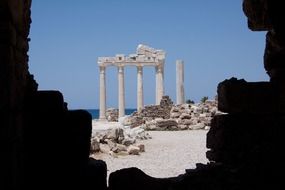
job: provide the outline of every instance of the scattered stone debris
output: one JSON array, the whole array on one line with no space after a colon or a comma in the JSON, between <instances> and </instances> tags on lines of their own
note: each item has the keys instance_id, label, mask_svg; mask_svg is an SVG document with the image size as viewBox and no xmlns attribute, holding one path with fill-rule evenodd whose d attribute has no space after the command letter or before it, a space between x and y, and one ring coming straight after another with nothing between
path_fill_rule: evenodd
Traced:
<instances>
[{"instance_id":1,"label":"scattered stone debris","mask_svg":"<svg viewBox=\"0 0 285 190\"><path fill-rule=\"evenodd\" d=\"M118 109L114 108L108 108L106 111L106 117L109 122L117 122L118 120Z\"/></svg>"},{"instance_id":2,"label":"scattered stone debris","mask_svg":"<svg viewBox=\"0 0 285 190\"><path fill-rule=\"evenodd\" d=\"M146 106L140 113L136 112L129 116L122 117L118 119L118 110L113 108L107 110L107 117L108 121L118 121L118 126L115 128L98 132L93 132L91 142L91 153L99 152L108 154L115 157L126 155L138 155L142 152L145 152L145 146L141 142L142 140L151 139L150 135L145 131L150 130L198 130L200 129L209 130L211 121L214 115L223 114L223 113L217 110L217 100L206 100L205 102L197 104L188 104L174 105L169 96L163 96L160 105L152 105Z\"/></svg>"},{"instance_id":3,"label":"scattered stone debris","mask_svg":"<svg viewBox=\"0 0 285 190\"><path fill-rule=\"evenodd\" d=\"M135 112L130 116L123 118L122 124L130 126L133 128L138 126L142 126L145 130L195 130L202 129L209 130L210 126L210 122L213 117L218 114L223 114L217 108L217 100L206 100L205 102L197 104L188 104L174 105L169 96L163 96L160 105L151 105L147 106L139 113Z\"/></svg>"},{"instance_id":4,"label":"scattered stone debris","mask_svg":"<svg viewBox=\"0 0 285 190\"><path fill-rule=\"evenodd\" d=\"M106 153L114 157L116 157L126 155L138 155L142 152L145 152L145 146L140 142L143 140L150 139L151 137L142 127L138 127L132 128L129 126L118 126L118 127L111 129L98 132L93 132L91 140L91 150L90 150L92 154L97 153L97 152Z\"/></svg>"}]
</instances>

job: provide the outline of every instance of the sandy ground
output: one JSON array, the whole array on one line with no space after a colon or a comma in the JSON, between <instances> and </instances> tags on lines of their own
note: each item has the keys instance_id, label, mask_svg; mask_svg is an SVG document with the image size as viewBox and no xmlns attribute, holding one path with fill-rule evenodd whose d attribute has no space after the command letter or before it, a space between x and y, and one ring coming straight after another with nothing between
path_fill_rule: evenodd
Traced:
<instances>
[{"instance_id":1,"label":"sandy ground","mask_svg":"<svg viewBox=\"0 0 285 190\"><path fill-rule=\"evenodd\" d=\"M147 174L154 177L173 177L185 173L185 169L194 168L196 163L207 163L208 161L205 155L206 150L206 135L207 131L203 130L198 130L194 131L150 131L149 133L152 137L152 139L140 141L145 145L146 152L144 152L139 155L135 155L119 156L117 159L109 155L101 153L92 155L94 158L103 160L107 163L108 171L108 175L113 172L119 169L131 167L138 167ZM97 126L98 131L104 129L100 127L98 122L97 125L93 125L93 127ZM111 127L117 124L115 123L111 124L106 124L105 126Z\"/></svg>"}]
</instances>

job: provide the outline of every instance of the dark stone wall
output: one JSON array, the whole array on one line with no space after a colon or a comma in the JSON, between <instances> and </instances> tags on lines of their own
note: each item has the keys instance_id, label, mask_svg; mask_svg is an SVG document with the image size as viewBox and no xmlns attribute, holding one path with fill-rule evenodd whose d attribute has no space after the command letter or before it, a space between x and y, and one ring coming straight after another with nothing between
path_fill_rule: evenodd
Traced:
<instances>
[{"instance_id":1,"label":"dark stone wall","mask_svg":"<svg viewBox=\"0 0 285 190\"><path fill-rule=\"evenodd\" d=\"M28 60L29 58L27 53L29 48L29 31L31 20L30 13L31 0L1 0L0 3L0 156L0 176L5 176L1 180L1 186L11 188L18 188L22 181L23 165L23 111L25 98L37 90L37 85L33 78L33 76L29 74L28 67Z\"/></svg>"},{"instance_id":2,"label":"dark stone wall","mask_svg":"<svg viewBox=\"0 0 285 190\"><path fill-rule=\"evenodd\" d=\"M284 81L285 79L285 33L284 25L285 21L285 15L284 6L281 1L259 0L244 0L243 5L243 9L248 18L248 25L251 30L256 31L268 31L266 37L266 45L264 57L264 66L272 81L277 81L281 80Z\"/></svg>"},{"instance_id":3,"label":"dark stone wall","mask_svg":"<svg viewBox=\"0 0 285 190\"><path fill-rule=\"evenodd\" d=\"M31 22L31 0L1 0L0 3L0 177L0 189L75 189L90 189L95 186L98 189L107 189L106 183L107 167L104 162L89 158L91 133L92 129L91 116L88 112L83 110L69 111L61 93L58 91L38 91L36 82L28 70L29 31Z\"/></svg>"}]
</instances>

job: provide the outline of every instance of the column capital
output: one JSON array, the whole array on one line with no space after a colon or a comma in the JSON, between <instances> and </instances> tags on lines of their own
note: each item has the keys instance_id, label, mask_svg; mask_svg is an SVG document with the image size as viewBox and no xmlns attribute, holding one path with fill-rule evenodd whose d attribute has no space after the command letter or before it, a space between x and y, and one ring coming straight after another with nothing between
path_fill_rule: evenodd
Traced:
<instances>
[{"instance_id":1,"label":"column capital","mask_svg":"<svg viewBox=\"0 0 285 190\"><path fill-rule=\"evenodd\" d=\"M155 66L156 72L163 72L163 66L161 65L157 65L159 66Z\"/></svg>"},{"instance_id":2,"label":"column capital","mask_svg":"<svg viewBox=\"0 0 285 190\"><path fill-rule=\"evenodd\" d=\"M140 73L142 73L143 69L143 66L137 66L137 71Z\"/></svg>"},{"instance_id":3,"label":"column capital","mask_svg":"<svg viewBox=\"0 0 285 190\"><path fill-rule=\"evenodd\" d=\"M118 67L118 72L123 72L124 70L124 66L118 66L117 69Z\"/></svg>"},{"instance_id":4,"label":"column capital","mask_svg":"<svg viewBox=\"0 0 285 190\"><path fill-rule=\"evenodd\" d=\"M100 73L104 73L106 69L106 66L99 66L100 72Z\"/></svg>"}]
</instances>

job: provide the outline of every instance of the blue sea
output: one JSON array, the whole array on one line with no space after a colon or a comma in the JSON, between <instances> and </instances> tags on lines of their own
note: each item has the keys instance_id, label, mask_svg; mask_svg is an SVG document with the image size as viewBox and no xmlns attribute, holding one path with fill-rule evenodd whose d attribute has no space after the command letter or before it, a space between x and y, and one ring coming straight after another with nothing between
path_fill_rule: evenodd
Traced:
<instances>
[{"instance_id":1,"label":"blue sea","mask_svg":"<svg viewBox=\"0 0 285 190\"><path fill-rule=\"evenodd\" d=\"M87 111L92 115L92 119L98 119L99 117L99 109L86 109L86 111ZM125 114L128 115L132 114L134 111L138 111L135 109L125 109Z\"/></svg>"}]
</instances>

